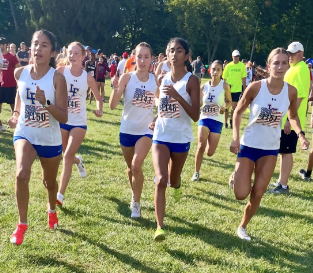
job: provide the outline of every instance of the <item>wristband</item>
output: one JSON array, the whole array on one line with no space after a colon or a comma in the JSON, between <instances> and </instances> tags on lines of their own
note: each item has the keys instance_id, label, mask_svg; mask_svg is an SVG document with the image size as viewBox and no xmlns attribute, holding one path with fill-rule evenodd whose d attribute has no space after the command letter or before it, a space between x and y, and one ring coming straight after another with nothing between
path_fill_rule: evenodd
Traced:
<instances>
[{"instance_id":1,"label":"wristband","mask_svg":"<svg viewBox=\"0 0 313 273\"><path fill-rule=\"evenodd\" d=\"M13 113L18 113L18 115L20 115L19 111L15 111L17 110L13 111Z\"/></svg>"},{"instance_id":2,"label":"wristband","mask_svg":"<svg viewBox=\"0 0 313 273\"><path fill-rule=\"evenodd\" d=\"M305 132L304 131L300 131L297 135L299 137L301 133L304 137L305 136Z\"/></svg>"}]
</instances>

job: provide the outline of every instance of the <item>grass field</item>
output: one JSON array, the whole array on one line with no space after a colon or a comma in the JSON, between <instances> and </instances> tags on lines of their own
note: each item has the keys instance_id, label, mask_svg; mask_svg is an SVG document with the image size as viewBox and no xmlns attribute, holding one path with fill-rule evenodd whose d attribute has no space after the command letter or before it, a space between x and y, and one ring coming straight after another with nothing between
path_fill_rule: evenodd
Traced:
<instances>
[{"instance_id":1,"label":"grass field","mask_svg":"<svg viewBox=\"0 0 313 273\"><path fill-rule=\"evenodd\" d=\"M165 222L166 240L161 243L155 243L153 238L156 225L154 213L154 172L150 153L144 164L145 183L142 198L142 218L138 220L131 219L129 205L131 198L131 192L125 172L126 168L119 145L118 136L122 104L114 111L109 110L107 102L104 106L104 115L102 119L97 119L92 112L96 104L88 107L88 129L86 139L78 152L83 156L88 173L87 178L81 179L75 167L66 195L64 207L58 210L59 228L52 231L48 229L46 208L47 196L41 181L41 170L38 160L34 162L30 184L29 225L24 242L21 246L10 245L9 239L18 220L14 191L15 160L12 142L13 129L0 133L0 164L1 168L0 201L0 272L147 272L151 273L166 272L300 272L313 272L313 211L312 200L313 194L312 183L299 181L298 170L306 167L309 152L299 151L295 156L295 162L290 181L291 194L282 196L265 195L258 212L248 227L248 232L252 238L252 242L245 242L236 237L236 230L241 218L246 201L237 201L226 183L233 170L236 157L228 151L232 134L231 129L224 129L216 154L211 158L205 157L201 171L201 182L189 182L194 170L194 158L197 142L193 142L182 174L183 188L183 197L180 203L174 203L172 199L172 189L168 188ZM5 105L1 118L6 121L9 117L9 107ZM278 170L277 165L272 181L278 179ZM311 131L307 122L306 132L309 137ZM248 114L243 118L243 125L247 124ZM197 124L193 124L195 139ZM107 95L110 89L107 84Z\"/></svg>"}]
</instances>

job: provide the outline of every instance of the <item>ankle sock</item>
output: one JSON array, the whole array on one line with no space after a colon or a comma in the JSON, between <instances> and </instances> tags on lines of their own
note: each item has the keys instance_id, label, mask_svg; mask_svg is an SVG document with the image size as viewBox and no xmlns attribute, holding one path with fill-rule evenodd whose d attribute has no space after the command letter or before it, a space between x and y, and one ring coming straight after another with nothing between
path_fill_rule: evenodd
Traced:
<instances>
[{"instance_id":1,"label":"ankle sock","mask_svg":"<svg viewBox=\"0 0 313 273\"><path fill-rule=\"evenodd\" d=\"M289 187L287 186L281 184L281 185L283 189L287 189Z\"/></svg>"}]
</instances>

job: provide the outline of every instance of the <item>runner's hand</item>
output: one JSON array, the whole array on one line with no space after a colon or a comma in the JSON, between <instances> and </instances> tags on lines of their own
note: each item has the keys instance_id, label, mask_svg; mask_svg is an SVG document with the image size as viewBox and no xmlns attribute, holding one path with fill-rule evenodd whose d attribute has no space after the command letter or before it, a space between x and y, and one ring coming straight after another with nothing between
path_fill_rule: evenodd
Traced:
<instances>
[{"instance_id":1,"label":"runner's hand","mask_svg":"<svg viewBox=\"0 0 313 273\"><path fill-rule=\"evenodd\" d=\"M149 128L150 130L154 130L155 126L155 121L154 121L149 124Z\"/></svg>"},{"instance_id":2,"label":"runner's hand","mask_svg":"<svg viewBox=\"0 0 313 273\"><path fill-rule=\"evenodd\" d=\"M35 98L41 105L45 105L46 103L46 101L45 92L38 87L40 86L36 86Z\"/></svg>"},{"instance_id":3,"label":"runner's hand","mask_svg":"<svg viewBox=\"0 0 313 273\"><path fill-rule=\"evenodd\" d=\"M95 116L101 118L103 115L103 111L99 110L95 110L93 111L95 115Z\"/></svg>"},{"instance_id":4,"label":"runner's hand","mask_svg":"<svg viewBox=\"0 0 313 273\"><path fill-rule=\"evenodd\" d=\"M222 106L221 106L219 110L220 115L221 114L224 114L226 110L226 108Z\"/></svg>"},{"instance_id":5,"label":"runner's hand","mask_svg":"<svg viewBox=\"0 0 313 273\"><path fill-rule=\"evenodd\" d=\"M115 75L112 79L112 84L114 88L118 88L118 85L119 77Z\"/></svg>"},{"instance_id":6,"label":"runner's hand","mask_svg":"<svg viewBox=\"0 0 313 273\"><path fill-rule=\"evenodd\" d=\"M300 134L299 135L300 144L302 149L303 150L308 150L310 143L305 137L304 135Z\"/></svg>"},{"instance_id":7,"label":"runner's hand","mask_svg":"<svg viewBox=\"0 0 313 273\"><path fill-rule=\"evenodd\" d=\"M287 120L284 127L284 133L288 135L291 133L291 126L289 121Z\"/></svg>"},{"instance_id":8,"label":"runner's hand","mask_svg":"<svg viewBox=\"0 0 313 273\"><path fill-rule=\"evenodd\" d=\"M13 114L13 116L8 120L8 124L10 127L11 128L15 128L17 124L18 120L18 117Z\"/></svg>"},{"instance_id":9,"label":"runner's hand","mask_svg":"<svg viewBox=\"0 0 313 273\"><path fill-rule=\"evenodd\" d=\"M230 151L235 154L238 154L240 151L240 141L235 141L233 140L230 146Z\"/></svg>"},{"instance_id":10,"label":"runner's hand","mask_svg":"<svg viewBox=\"0 0 313 273\"><path fill-rule=\"evenodd\" d=\"M177 100L178 100L178 99L180 96L176 90L173 86L172 84L168 85L164 85L163 87L163 90L164 94L168 95L168 96L172 97Z\"/></svg>"}]
</instances>

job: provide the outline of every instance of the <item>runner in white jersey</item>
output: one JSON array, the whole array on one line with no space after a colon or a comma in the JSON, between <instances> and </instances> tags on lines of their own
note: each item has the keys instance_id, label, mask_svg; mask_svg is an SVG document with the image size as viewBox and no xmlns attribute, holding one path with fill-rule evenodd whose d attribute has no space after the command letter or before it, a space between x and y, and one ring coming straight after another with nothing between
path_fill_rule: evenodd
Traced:
<instances>
[{"instance_id":1,"label":"runner in white jersey","mask_svg":"<svg viewBox=\"0 0 313 273\"><path fill-rule=\"evenodd\" d=\"M132 190L131 215L132 218L137 218L141 216L140 200L143 186L144 178L142 170L142 165L150 149L152 142L152 137L153 131L149 128L149 124L154 120L153 110L154 100L158 89L155 76L148 72L152 57L152 50L149 44L143 42L138 44L135 50L135 54L137 70L133 72L123 74L118 82L118 76L114 76L113 83L114 89L111 95L109 104L112 111L116 108L122 95L124 96L124 106L120 130L120 144L127 166L127 173Z\"/></svg>"},{"instance_id":2,"label":"runner in white jersey","mask_svg":"<svg viewBox=\"0 0 313 273\"><path fill-rule=\"evenodd\" d=\"M201 86L201 91L200 95L203 105L201 111L198 129L198 145L195 157L195 172L190 181L199 181L199 175L204 153L206 150L206 154L211 157L215 152L222 132L225 110L230 108L232 102L231 97L230 88L226 81L220 79L223 72L223 62L216 60L211 64L210 69L211 77L212 79L205 84Z\"/></svg>"},{"instance_id":3,"label":"runner in white jersey","mask_svg":"<svg viewBox=\"0 0 313 273\"><path fill-rule=\"evenodd\" d=\"M169 59L169 48L167 45L166 54L167 59L164 61L160 61L160 62L157 67L155 74L157 77L161 75L164 76L166 73L171 71L171 63Z\"/></svg>"},{"instance_id":4,"label":"runner in white jersey","mask_svg":"<svg viewBox=\"0 0 313 273\"><path fill-rule=\"evenodd\" d=\"M200 85L197 77L186 71L185 66L189 58L189 48L187 42L180 38L172 38L169 43L169 59L171 63L172 69L171 73L167 73L164 77L161 84L158 106L158 116L155 123L151 124L150 128L154 128L152 151L153 162L157 181L155 191L155 211L157 223L157 229L154 237L157 242L165 239L164 227L163 223L165 211L165 194L168 180L174 191L174 201L177 202L181 199L181 173L190 147L190 143L193 139L192 127L191 120L196 121L199 119L200 95ZM172 161L168 175L168 164L170 160Z\"/></svg>"},{"instance_id":5,"label":"runner in white jersey","mask_svg":"<svg viewBox=\"0 0 313 273\"><path fill-rule=\"evenodd\" d=\"M81 177L86 177L87 172L83 164L82 155L75 156L85 137L87 128L87 122L86 99L88 87L93 93L97 102L97 110L93 111L96 117L102 117L102 111L103 103L96 84L94 77L81 68L81 63L85 55L85 50L82 44L78 42L72 42L68 47L68 58L70 66L60 67L58 69L65 77L67 83L68 99L67 97L68 111L68 120L66 124L60 124L62 136L63 152L63 167L60 179L60 187L57 196L57 204L61 206L63 205L64 194L69 182L72 172L72 167L74 163L77 167Z\"/></svg>"},{"instance_id":6,"label":"runner in white jersey","mask_svg":"<svg viewBox=\"0 0 313 273\"><path fill-rule=\"evenodd\" d=\"M297 112L297 90L292 86L283 81L285 73L289 67L289 56L285 49L281 48L276 48L270 54L268 58L268 70L270 74L269 78L259 81L251 83L244 93L234 113L233 141L230 147L230 151L238 155L234 173L230 176L229 185L234 191L236 199L241 200L245 199L250 195L250 199L245 208L242 220L237 230L237 234L241 239L250 241L251 239L246 231L246 227L258 209L263 195L267 188L275 168L280 142L282 119L288 111L289 120L292 126L297 133L300 140L302 149L308 149L309 143L302 132ZM245 129L241 139L239 142L239 132L242 115L250 104L250 113L249 124ZM251 188L251 177L254 171L255 174L253 186Z\"/></svg>"},{"instance_id":7,"label":"runner in white jersey","mask_svg":"<svg viewBox=\"0 0 313 273\"><path fill-rule=\"evenodd\" d=\"M55 71L56 41L54 34L45 30L41 30L34 33L31 44L33 59L34 64L19 68L15 70L15 77L18 83L18 88L13 115L9 120L9 127L16 127L13 140L16 158L16 176L15 189L17 204L19 215L19 223L10 240L13 244L19 245L23 242L24 234L28 227L27 216L29 197L29 182L31 174L31 167L38 154L42 169L42 180L47 190L48 198L48 224L50 229L55 229L58 225L58 220L56 212L56 204L57 184L56 179L62 152L62 143L59 122L66 123L68 118L66 100L67 96L66 87L66 83L63 75Z\"/></svg>"}]
</instances>

